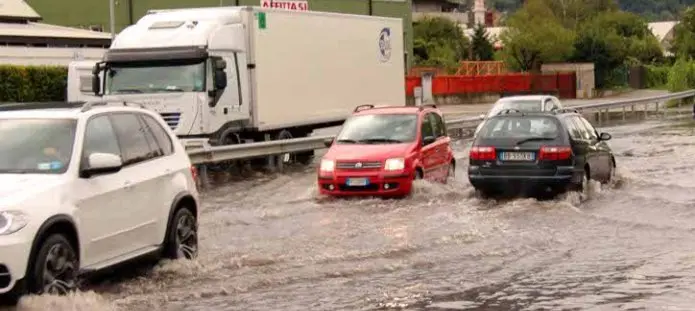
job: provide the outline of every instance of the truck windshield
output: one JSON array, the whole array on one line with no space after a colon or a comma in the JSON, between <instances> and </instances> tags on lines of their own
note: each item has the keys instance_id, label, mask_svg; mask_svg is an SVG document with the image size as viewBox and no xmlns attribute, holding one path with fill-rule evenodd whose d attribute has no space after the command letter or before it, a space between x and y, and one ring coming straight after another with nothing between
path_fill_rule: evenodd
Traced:
<instances>
[{"instance_id":1,"label":"truck windshield","mask_svg":"<svg viewBox=\"0 0 695 311\"><path fill-rule=\"evenodd\" d=\"M73 119L62 119L38 118L36 119L0 119L0 134L3 138L0 142L0 174L57 174L64 173L68 168L72 154L77 122Z\"/></svg>"},{"instance_id":2,"label":"truck windshield","mask_svg":"<svg viewBox=\"0 0 695 311\"><path fill-rule=\"evenodd\" d=\"M165 92L199 92L204 91L205 81L205 62L201 60L189 60L185 61L148 62L126 63L113 63L107 71L106 80L106 94L150 93Z\"/></svg>"},{"instance_id":3,"label":"truck windshield","mask_svg":"<svg viewBox=\"0 0 695 311\"><path fill-rule=\"evenodd\" d=\"M342 130L336 139L336 144L369 144L400 143L411 142L415 140L417 135L417 114L374 114L372 115L360 115L349 118L345 123Z\"/></svg>"}]
</instances>

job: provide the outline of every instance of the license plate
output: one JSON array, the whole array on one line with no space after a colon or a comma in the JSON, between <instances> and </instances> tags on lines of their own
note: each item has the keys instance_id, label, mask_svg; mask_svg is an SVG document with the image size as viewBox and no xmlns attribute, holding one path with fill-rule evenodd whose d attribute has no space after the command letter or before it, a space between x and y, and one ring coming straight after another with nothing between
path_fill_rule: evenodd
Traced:
<instances>
[{"instance_id":1,"label":"license plate","mask_svg":"<svg viewBox=\"0 0 695 311\"><path fill-rule=\"evenodd\" d=\"M506 152L502 153L501 157L503 161L531 161L535 160L535 154L532 152Z\"/></svg>"},{"instance_id":2,"label":"license plate","mask_svg":"<svg viewBox=\"0 0 695 311\"><path fill-rule=\"evenodd\" d=\"M346 182L347 185L350 186L367 186L369 183L369 179L367 178L348 178Z\"/></svg>"}]
</instances>

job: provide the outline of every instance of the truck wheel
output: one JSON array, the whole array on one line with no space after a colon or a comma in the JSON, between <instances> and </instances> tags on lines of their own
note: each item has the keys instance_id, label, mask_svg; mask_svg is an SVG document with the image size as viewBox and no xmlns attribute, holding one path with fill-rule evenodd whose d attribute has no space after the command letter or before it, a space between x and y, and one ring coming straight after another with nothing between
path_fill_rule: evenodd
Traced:
<instances>
[{"instance_id":1,"label":"truck wheel","mask_svg":"<svg viewBox=\"0 0 695 311\"><path fill-rule=\"evenodd\" d=\"M314 150L306 151L292 153L288 153L280 155L281 159L284 163L296 163L305 165L309 165L313 160L314 154ZM294 138L293 134L287 130L281 130L277 136L277 140L290 139ZM306 135L297 135L297 138L308 136Z\"/></svg>"}]
</instances>

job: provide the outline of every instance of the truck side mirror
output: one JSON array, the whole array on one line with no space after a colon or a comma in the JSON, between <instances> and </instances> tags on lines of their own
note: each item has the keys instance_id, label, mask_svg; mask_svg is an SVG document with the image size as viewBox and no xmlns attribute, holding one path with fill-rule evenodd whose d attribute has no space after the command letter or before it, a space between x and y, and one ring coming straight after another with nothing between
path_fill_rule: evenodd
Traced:
<instances>
[{"instance_id":1,"label":"truck side mirror","mask_svg":"<svg viewBox=\"0 0 695 311\"><path fill-rule=\"evenodd\" d=\"M214 68L217 70L222 70L226 69L226 61L220 58L216 58L213 63Z\"/></svg>"},{"instance_id":2,"label":"truck side mirror","mask_svg":"<svg viewBox=\"0 0 695 311\"><path fill-rule=\"evenodd\" d=\"M97 73L92 75L91 86L92 90L95 95L99 95L101 90L101 83L100 78Z\"/></svg>"},{"instance_id":3,"label":"truck side mirror","mask_svg":"<svg viewBox=\"0 0 695 311\"><path fill-rule=\"evenodd\" d=\"M215 90L221 90L226 88L227 84L227 77L225 71L222 69L215 69L214 72L214 86Z\"/></svg>"}]
</instances>

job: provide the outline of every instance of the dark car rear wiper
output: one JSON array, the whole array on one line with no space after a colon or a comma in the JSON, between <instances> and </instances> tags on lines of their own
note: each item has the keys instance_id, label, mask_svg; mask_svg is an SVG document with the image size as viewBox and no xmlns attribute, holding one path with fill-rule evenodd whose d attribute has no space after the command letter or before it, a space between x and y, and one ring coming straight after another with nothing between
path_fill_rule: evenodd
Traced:
<instances>
[{"instance_id":1,"label":"dark car rear wiper","mask_svg":"<svg viewBox=\"0 0 695 311\"><path fill-rule=\"evenodd\" d=\"M516 142L516 145L518 145L531 141L542 141L555 140L555 138L549 137L532 137L528 138L522 139Z\"/></svg>"},{"instance_id":2,"label":"dark car rear wiper","mask_svg":"<svg viewBox=\"0 0 695 311\"><path fill-rule=\"evenodd\" d=\"M341 143L356 144L357 142L356 140L348 139L340 139L336 140L337 143Z\"/></svg>"},{"instance_id":3,"label":"dark car rear wiper","mask_svg":"<svg viewBox=\"0 0 695 311\"><path fill-rule=\"evenodd\" d=\"M358 142L371 143L402 143L402 141L393 139L385 138L373 138L369 139L363 139Z\"/></svg>"}]
</instances>

